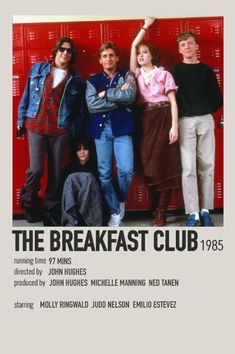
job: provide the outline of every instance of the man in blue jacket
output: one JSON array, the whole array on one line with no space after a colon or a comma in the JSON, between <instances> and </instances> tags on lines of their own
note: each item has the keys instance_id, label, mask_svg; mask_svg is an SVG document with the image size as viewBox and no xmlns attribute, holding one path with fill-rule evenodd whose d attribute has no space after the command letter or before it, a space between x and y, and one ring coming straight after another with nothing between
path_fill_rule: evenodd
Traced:
<instances>
[{"instance_id":1,"label":"man in blue jacket","mask_svg":"<svg viewBox=\"0 0 235 354\"><path fill-rule=\"evenodd\" d=\"M125 207L124 203L126 198L132 181L133 173L133 147L131 134L134 130L134 122L132 108L136 95L136 87L135 80L129 70L117 70L117 64L119 60L119 50L113 42L107 42L101 45L99 52L99 61L103 68L102 72L91 76L87 83L86 98L88 109L90 113L90 120L87 129L87 135L95 139L101 187L110 212L110 219L107 225L115 227L119 226L124 215ZM113 153L116 161L118 180L118 185L116 186L113 179Z\"/></svg>"},{"instance_id":2,"label":"man in blue jacket","mask_svg":"<svg viewBox=\"0 0 235 354\"><path fill-rule=\"evenodd\" d=\"M83 100L84 96L81 81L77 73L73 71L71 66L75 59L74 43L70 38L62 37L55 44L52 50L52 62L40 62L33 65L28 77L26 85L18 110L17 136L21 136L27 128L28 133L30 166L27 171L27 175L25 183L22 189L20 199L21 205L25 211L25 216L28 222L35 222L44 219L44 226L60 225L60 182L60 173L63 161L65 149L67 145L69 133L75 135L81 130L83 117ZM43 213L40 209L38 194L40 187L40 180L44 173L44 166L46 154L48 159L48 178L44 201L45 209Z\"/></svg>"}]
</instances>

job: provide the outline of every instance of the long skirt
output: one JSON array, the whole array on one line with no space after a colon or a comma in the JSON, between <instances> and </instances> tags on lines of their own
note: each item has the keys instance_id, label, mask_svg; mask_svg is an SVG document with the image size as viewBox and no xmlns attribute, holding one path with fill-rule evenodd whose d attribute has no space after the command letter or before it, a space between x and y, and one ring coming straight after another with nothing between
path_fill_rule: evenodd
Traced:
<instances>
[{"instance_id":1,"label":"long skirt","mask_svg":"<svg viewBox=\"0 0 235 354\"><path fill-rule=\"evenodd\" d=\"M61 205L62 211L61 224L64 226L79 226L81 220L83 220L83 225L90 226L103 226L102 207L102 200L99 186L95 178L91 173L83 172L77 172L69 175L66 180L64 184Z\"/></svg>"},{"instance_id":2,"label":"long skirt","mask_svg":"<svg viewBox=\"0 0 235 354\"><path fill-rule=\"evenodd\" d=\"M170 107L158 107L150 110L144 110L142 114L142 123L141 154L141 162L144 176L148 185L153 185L157 187L157 190L163 190L181 187L181 168L180 153L178 141L173 144L169 145L169 133L172 123Z\"/></svg>"}]
</instances>

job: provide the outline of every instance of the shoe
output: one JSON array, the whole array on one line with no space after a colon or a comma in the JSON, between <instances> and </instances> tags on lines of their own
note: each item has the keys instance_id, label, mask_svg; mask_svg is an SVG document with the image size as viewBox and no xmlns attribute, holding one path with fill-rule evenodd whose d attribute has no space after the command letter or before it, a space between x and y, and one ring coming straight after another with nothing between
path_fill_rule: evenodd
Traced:
<instances>
[{"instance_id":1,"label":"shoe","mask_svg":"<svg viewBox=\"0 0 235 354\"><path fill-rule=\"evenodd\" d=\"M46 226L61 226L61 218L60 207L54 207L56 208L48 209L47 209L43 216L43 225Z\"/></svg>"},{"instance_id":2,"label":"shoe","mask_svg":"<svg viewBox=\"0 0 235 354\"><path fill-rule=\"evenodd\" d=\"M109 220L107 225L111 227L118 227L121 223L121 218L120 214L111 214L111 216Z\"/></svg>"},{"instance_id":3,"label":"shoe","mask_svg":"<svg viewBox=\"0 0 235 354\"><path fill-rule=\"evenodd\" d=\"M42 219L42 212L39 211L35 209L29 208L25 208L24 213L25 219L30 223L34 223L42 221L43 217Z\"/></svg>"},{"instance_id":4,"label":"shoe","mask_svg":"<svg viewBox=\"0 0 235 354\"><path fill-rule=\"evenodd\" d=\"M120 202L120 213L119 213L121 220L124 218L125 212L125 203L124 202Z\"/></svg>"},{"instance_id":5,"label":"shoe","mask_svg":"<svg viewBox=\"0 0 235 354\"><path fill-rule=\"evenodd\" d=\"M153 225L156 226L165 226L166 224L166 213L167 212L160 210L156 212L153 220Z\"/></svg>"},{"instance_id":6,"label":"shoe","mask_svg":"<svg viewBox=\"0 0 235 354\"><path fill-rule=\"evenodd\" d=\"M201 226L200 222L201 221L195 218L195 214L190 214L187 220L186 225L187 226L191 226L189 227L195 226L193 227Z\"/></svg>"},{"instance_id":7,"label":"shoe","mask_svg":"<svg viewBox=\"0 0 235 354\"><path fill-rule=\"evenodd\" d=\"M156 226L165 226L166 224L166 214L170 200L171 194L171 189L167 189L169 190L164 190L159 192L159 197L156 210L154 211L152 215L153 219L153 225Z\"/></svg>"},{"instance_id":8,"label":"shoe","mask_svg":"<svg viewBox=\"0 0 235 354\"><path fill-rule=\"evenodd\" d=\"M211 213L206 212L202 212L204 213L200 214L200 217L202 226L210 227L215 226L213 219L210 214Z\"/></svg>"},{"instance_id":9,"label":"shoe","mask_svg":"<svg viewBox=\"0 0 235 354\"><path fill-rule=\"evenodd\" d=\"M49 211L45 213L43 217L43 225L46 226L59 226L58 222L55 219Z\"/></svg>"}]
</instances>

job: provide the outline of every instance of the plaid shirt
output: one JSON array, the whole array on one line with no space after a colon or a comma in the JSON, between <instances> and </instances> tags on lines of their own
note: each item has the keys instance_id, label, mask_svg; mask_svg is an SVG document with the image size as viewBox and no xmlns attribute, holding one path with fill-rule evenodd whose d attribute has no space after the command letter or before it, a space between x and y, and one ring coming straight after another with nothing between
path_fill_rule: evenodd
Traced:
<instances>
[{"instance_id":1,"label":"plaid shirt","mask_svg":"<svg viewBox=\"0 0 235 354\"><path fill-rule=\"evenodd\" d=\"M32 132L43 135L56 136L60 135L65 134L67 130L63 128L57 128L57 122L58 112L61 99L67 79L68 79L68 75L53 89L53 74L52 69L47 76L44 84L42 96L39 109L37 114L35 118L27 118L26 122L25 127Z\"/></svg>"}]
</instances>

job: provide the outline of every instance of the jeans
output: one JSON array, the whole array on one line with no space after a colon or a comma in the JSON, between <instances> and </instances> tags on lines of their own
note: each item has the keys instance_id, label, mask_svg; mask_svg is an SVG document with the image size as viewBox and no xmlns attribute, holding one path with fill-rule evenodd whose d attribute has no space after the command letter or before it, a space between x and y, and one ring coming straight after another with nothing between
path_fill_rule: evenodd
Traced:
<instances>
[{"instance_id":1,"label":"jeans","mask_svg":"<svg viewBox=\"0 0 235 354\"><path fill-rule=\"evenodd\" d=\"M29 149L30 165L27 171L27 177L20 197L22 206L33 208L37 206L38 193L40 189L40 181L44 173L45 159L47 155L48 174L46 191L45 192L44 205L49 209L53 208L59 205L60 201L60 174L64 156L65 149L68 141L68 136L67 134L56 136L49 136L37 134L28 130Z\"/></svg>"},{"instance_id":2,"label":"jeans","mask_svg":"<svg viewBox=\"0 0 235 354\"><path fill-rule=\"evenodd\" d=\"M95 142L97 154L99 175L103 194L111 213L120 214L120 202L123 202L126 198L132 181L134 165L133 160L133 150L132 137L128 135L113 137L111 124L109 120L105 125L101 133L100 139L95 139ZM118 182L116 185L113 175L113 152L116 160Z\"/></svg>"}]
</instances>

